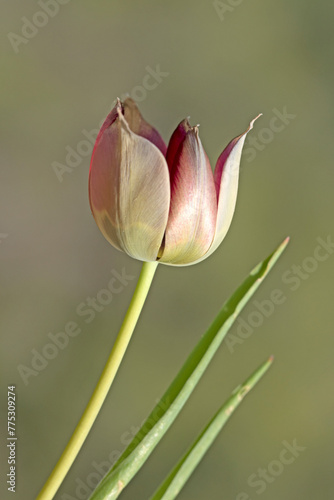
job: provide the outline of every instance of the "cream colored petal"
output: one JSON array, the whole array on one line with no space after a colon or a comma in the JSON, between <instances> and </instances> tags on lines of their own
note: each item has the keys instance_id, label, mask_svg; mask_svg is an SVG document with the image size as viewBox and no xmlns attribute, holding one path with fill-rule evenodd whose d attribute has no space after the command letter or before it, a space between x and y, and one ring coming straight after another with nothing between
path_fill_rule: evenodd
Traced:
<instances>
[{"instance_id":1,"label":"cream colored petal","mask_svg":"<svg viewBox=\"0 0 334 500\"><path fill-rule=\"evenodd\" d=\"M255 121L261 114L251 122L248 128L244 133L232 140L224 150L218 159L215 169L214 176L218 198L218 208L216 228L214 237L211 246L204 256L190 264L195 264L200 262L210 256L219 246L228 232L233 216L235 208L237 196L241 154L246 137L248 133L253 127Z\"/></svg>"},{"instance_id":2,"label":"cream colored petal","mask_svg":"<svg viewBox=\"0 0 334 500\"><path fill-rule=\"evenodd\" d=\"M90 201L94 217L102 233L111 244L131 256L140 260L149 261L156 260L165 231L169 211L170 193L169 175L166 160L158 148L148 140L133 133L119 110L119 117L111 126L104 131L95 147L90 170Z\"/></svg>"},{"instance_id":3,"label":"cream colored petal","mask_svg":"<svg viewBox=\"0 0 334 500\"><path fill-rule=\"evenodd\" d=\"M178 127L172 137L168 147L167 160L170 171L171 183L171 199L170 210L160 262L175 265L183 265L191 263L206 253L214 237L217 213L217 200L212 171L208 160L198 135L198 127L190 127L186 119Z\"/></svg>"}]
</instances>

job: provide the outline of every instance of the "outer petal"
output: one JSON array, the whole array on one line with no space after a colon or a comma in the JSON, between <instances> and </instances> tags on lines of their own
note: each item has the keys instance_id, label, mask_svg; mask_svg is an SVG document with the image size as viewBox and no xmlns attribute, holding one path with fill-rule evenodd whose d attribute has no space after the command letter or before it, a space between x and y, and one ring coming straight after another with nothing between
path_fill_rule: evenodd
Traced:
<instances>
[{"instance_id":1,"label":"outer petal","mask_svg":"<svg viewBox=\"0 0 334 500\"><path fill-rule=\"evenodd\" d=\"M231 141L224 150L219 157L215 168L214 177L218 200L218 209L216 229L214 238L211 247L204 257L196 261L204 260L216 250L223 240L230 226L233 216L235 208L237 196L241 154L246 137L248 133L253 127L255 121L261 114L251 121L247 130L242 134Z\"/></svg>"},{"instance_id":2,"label":"outer petal","mask_svg":"<svg viewBox=\"0 0 334 500\"><path fill-rule=\"evenodd\" d=\"M167 150L167 160L170 171L171 183L171 200L170 211L160 261L175 265L187 265L198 259L205 254L211 245L215 230L217 213L217 199L211 167L198 135L198 127L190 127L188 120L183 120L172 136Z\"/></svg>"},{"instance_id":3,"label":"outer petal","mask_svg":"<svg viewBox=\"0 0 334 500\"><path fill-rule=\"evenodd\" d=\"M128 97L123 103L124 115L125 119L128 124L131 131L138 135L147 139L158 147L164 156L166 155L167 147L165 143L160 135L156 129L152 127L149 123L145 121L140 112L134 100Z\"/></svg>"},{"instance_id":4,"label":"outer petal","mask_svg":"<svg viewBox=\"0 0 334 500\"><path fill-rule=\"evenodd\" d=\"M123 116L121 103L116 104L117 118L114 117L114 109L109 115L98 136L93 152L91 163L89 181L89 193L91 208L97 224L103 234L112 245L139 260L152 261L156 260L166 227L168 217L170 197L170 188L168 168L165 158L156 146L146 139L137 135L132 132Z\"/></svg>"}]
</instances>

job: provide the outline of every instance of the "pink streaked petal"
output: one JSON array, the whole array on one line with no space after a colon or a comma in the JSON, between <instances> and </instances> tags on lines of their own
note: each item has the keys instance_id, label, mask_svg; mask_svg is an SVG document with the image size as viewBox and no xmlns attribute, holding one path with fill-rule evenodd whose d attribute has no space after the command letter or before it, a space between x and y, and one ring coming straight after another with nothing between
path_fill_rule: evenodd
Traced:
<instances>
[{"instance_id":1,"label":"pink streaked petal","mask_svg":"<svg viewBox=\"0 0 334 500\"><path fill-rule=\"evenodd\" d=\"M130 98L126 98L123 104L124 112L124 117L131 131L139 136L143 137L151 142L161 151L164 156L166 155L167 147L164 141L158 131L147 122L143 118L134 100Z\"/></svg>"},{"instance_id":2,"label":"pink streaked petal","mask_svg":"<svg viewBox=\"0 0 334 500\"><path fill-rule=\"evenodd\" d=\"M122 112L122 105L119 99L117 99L117 103L107 116L102 125L97 136L94 146L92 154L92 158L93 158L95 151L95 150L99 144L102 137L106 129L108 129L115 121L118 117L120 112ZM91 160L90 169L91 171L92 166L92 162Z\"/></svg>"},{"instance_id":3,"label":"pink streaked petal","mask_svg":"<svg viewBox=\"0 0 334 500\"><path fill-rule=\"evenodd\" d=\"M171 200L169 216L160 261L166 264L179 265L188 265L206 253L212 242L216 226L217 204L214 182L211 167L198 135L198 127L190 127L187 119L178 126L171 139L167 152L171 181Z\"/></svg>"},{"instance_id":4,"label":"pink streaked petal","mask_svg":"<svg viewBox=\"0 0 334 500\"><path fill-rule=\"evenodd\" d=\"M247 130L242 134L233 139L226 147L221 154L218 159L215 167L214 176L215 183L217 194L217 198L219 198L221 191L221 180L225 165L233 150L235 164L234 168L238 175L241 155L242 150L245 139L248 133L253 127L254 123L262 114L262 112L252 120ZM240 139L242 140L238 149L234 149ZM233 159L233 158L230 158L230 162Z\"/></svg>"},{"instance_id":5,"label":"pink streaked petal","mask_svg":"<svg viewBox=\"0 0 334 500\"><path fill-rule=\"evenodd\" d=\"M166 161L159 149L148 140L133 133L124 118L122 110L119 106L118 111L118 117L111 125L103 130L96 145L92 156L89 180L89 192L91 208L97 224L106 239L115 247L140 260L153 261L157 259L167 222L169 209L170 195L169 173Z\"/></svg>"},{"instance_id":6,"label":"pink streaked petal","mask_svg":"<svg viewBox=\"0 0 334 500\"><path fill-rule=\"evenodd\" d=\"M240 164L242 150L247 134L253 127L255 121L261 114L251 121L247 130L242 134L231 141L221 154L218 159L215 169L214 176L218 199L218 208L216 229L214 238L211 247L202 260L210 255L216 250L223 240L227 233L232 220L235 208L237 196Z\"/></svg>"},{"instance_id":7,"label":"pink streaked petal","mask_svg":"<svg viewBox=\"0 0 334 500\"><path fill-rule=\"evenodd\" d=\"M172 169L175 168L174 165L177 165L177 155L179 151L180 147L183 143L188 133L191 128L187 118L186 120L181 121L173 133L170 139L167 150L166 157L167 162L171 177L173 174Z\"/></svg>"}]
</instances>

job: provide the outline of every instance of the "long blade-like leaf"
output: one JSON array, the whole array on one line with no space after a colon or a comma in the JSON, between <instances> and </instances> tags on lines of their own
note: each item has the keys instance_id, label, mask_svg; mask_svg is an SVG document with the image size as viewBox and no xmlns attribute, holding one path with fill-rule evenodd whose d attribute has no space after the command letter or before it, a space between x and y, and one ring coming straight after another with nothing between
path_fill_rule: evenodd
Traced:
<instances>
[{"instance_id":1,"label":"long blade-like leaf","mask_svg":"<svg viewBox=\"0 0 334 500\"><path fill-rule=\"evenodd\" d=\"M181 410L206 369L218 348L238 315L257 289L287 246L289 239L287 238L269 257L257 265L243 283L225 303L216 318L198 343L165 393L155 407L131 442L111 469L105 476L91 495L90 500L115 500L148 458L151 453L173 422Z\"/></svg>"},{"instance_id":2,"label":"long blade-like leaf","mask_svg":"<svg viewBox=\"0 0 334 500\"><path fill-rule=\"evenodd\" d=\"M246 395L256 384L262 377L272 364L273 356L269 360L262 364L242 385L235 389L231 396L221 407L191 446L184 456L179 461L160 486L150 500L174 500L185 484L209 448L232 414Z\"/></svg>"}]
</instances>

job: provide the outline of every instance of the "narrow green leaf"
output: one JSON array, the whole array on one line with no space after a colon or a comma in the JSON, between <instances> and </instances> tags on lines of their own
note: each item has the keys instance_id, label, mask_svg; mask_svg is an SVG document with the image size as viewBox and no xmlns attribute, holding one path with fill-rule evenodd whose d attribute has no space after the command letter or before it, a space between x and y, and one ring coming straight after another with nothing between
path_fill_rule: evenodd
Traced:
<instances>
[{"instance_id":1,"label":"narrow green leaf","mask_svg":"<svg viewBox=\"0 0 334 500\"><path fill-rule=\"evenodd\" d=\"M186 453L180 460L160 486L150 500L174 500L185 484L197 466L232 414L239 405L243 399L262 377L272 364L273 356L269 360L262 364L241 386L237 387L230 397L220 408L194 442Z\"/></svg>"},{"instance_id":2,"label":"narrow green leaf","mask_svg":"<svg viewBox=\"0 0 334 500\"><path fill-rule=\"evenodd\" d=\"M171 425L181 410L206 369L218 348L238 315L257 289L287 246L289 239L287 238L269 257L255 267L243 283L225 303L216 318L198 343L165 393L155 407L131 442L114 465L101 481L91 496L91 500L115 500L124 488L138 471Z\"/></svg>"}]
</instances>

